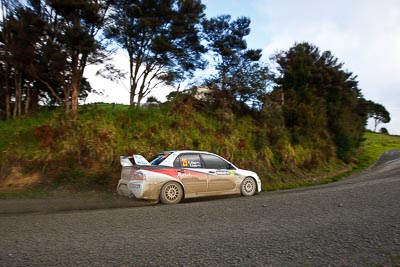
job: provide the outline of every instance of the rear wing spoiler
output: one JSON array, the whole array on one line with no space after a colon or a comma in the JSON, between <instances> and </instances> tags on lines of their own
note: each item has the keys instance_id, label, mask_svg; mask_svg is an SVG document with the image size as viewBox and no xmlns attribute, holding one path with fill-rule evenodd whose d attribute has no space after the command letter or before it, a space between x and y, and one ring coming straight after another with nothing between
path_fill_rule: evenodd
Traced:
<instances>
[{"instance_id":1,"label":"rear wing spoiler","mask_svg":"<svg viewBox=\"0 0 400 267\"><path fill-rule=\"evenodd\" d=\"M120 162L121 166L126 167L137 165L148 166L152 165L141 155L134 155L132 156L120 156Z\"/></svg>"}]
</instances>

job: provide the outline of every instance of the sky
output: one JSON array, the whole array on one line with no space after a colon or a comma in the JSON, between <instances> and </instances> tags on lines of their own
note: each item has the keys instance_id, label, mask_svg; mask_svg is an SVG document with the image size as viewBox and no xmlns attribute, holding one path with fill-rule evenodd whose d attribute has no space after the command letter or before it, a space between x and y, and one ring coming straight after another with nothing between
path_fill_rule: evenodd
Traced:
<instances>
[{"instance_id":1,"label":"sky","mask_svg":"<svg viewBox=\"0 0 400 267\"><path fill-rule=\"evenodd\" d=\"M334 56L344 63L344 69L356 75L363 95L367 99L383 105L390 112L391 122L387 124L380 124L377 128L383 127L387 128L390 134L400 134L400 0L394 0L303 0L203 0L202 3L206 5L205 13L208 18L228 13L234 19L241 16L245 16L251 19L251 32L247 39L248 48L263 49L263 60L268 61L271 56L281 50L287 50L297 42L308 42L314 44L322 51L331 51ZM128 103L129 99L128 85L127 81L117 84L97 77L93 78L96 67L91 67L85 72L94 89L114 88L105 90L105 102ZM127 56L120 54L113 59L118 65L127 64ZM165 94L160 90L151 94L162 100ZM98 101L98 96L90 96L88 101ZM371 121L368 128L373 129Z\"/></svg>"}]
</instances>

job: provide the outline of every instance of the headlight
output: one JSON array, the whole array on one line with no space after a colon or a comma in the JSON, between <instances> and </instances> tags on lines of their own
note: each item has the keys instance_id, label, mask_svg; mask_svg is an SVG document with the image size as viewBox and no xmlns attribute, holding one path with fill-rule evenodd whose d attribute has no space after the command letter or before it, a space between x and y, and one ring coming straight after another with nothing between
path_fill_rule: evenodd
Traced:
<instances>
[{"instance_id":1,"label":"headlight","mask_svg":"<svg viewBox=\"0 0 400 267\"><path fill-rule=\"evenodd\" d=\"M133 175L133 180L146 180L146 177L144 173L140 172L135 172Z\"/></svg>"}]
</instances>

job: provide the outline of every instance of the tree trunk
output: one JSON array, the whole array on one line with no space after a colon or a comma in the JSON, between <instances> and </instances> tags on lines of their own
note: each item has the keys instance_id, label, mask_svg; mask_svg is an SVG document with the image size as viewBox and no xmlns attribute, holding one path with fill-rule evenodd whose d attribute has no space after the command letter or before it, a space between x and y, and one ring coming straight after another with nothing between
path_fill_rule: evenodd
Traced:
<instances>
[{"instance_id":1,"label":"tree trunk","mask_svg":"<svg viewBox=\"0 0 400 267\"><path fill-rule=\"evenodd\" d=\"M145 73L144 77L143 78L142 82L139 89L138 96L137 107L140 107L140 104L144 96L144 92L145 84L148 74L149 73Z\"/></svg>"},{"instance_id":2,"label":"tree trunk","mask_svg":"<svg viewBox=\"0 0 400 267\"><path fill-rule=\"evenodd\" d=\"M18 117L22 115L22 74L20 71L16 70L14 75L15 75L14 79L15 83L15 100L14 113L14 117Z\"/></svg>"},{"instance_id":3,"label":"tree trunk","mask_svg":"<svg viewBox=\"0 0 400 267\"><path fill-rule=\"evenodd\" d=\"M71 106L70 101L71 92L70 85L63 85L65 86L64 91L64 98L65 112L66 114L70 114L71 110Z\"/></svg>"},{"instance_id":4,"label":"tree trunk","mask_svg":"<svg viewBox=\"0 0 400 267\"><path fill-rule=\"evenodd\" d=\"M30 95L29 112L35 112L38 108L39 96L39 92L38 88L34 86L33 89L31 86L30 89L31 92Z\"/></svg>"},{"instance_id":5,"label":"tree trunk","mask_svg":"<svg viewBox=\"0 0 400 267\"><path fill-rule=\"evenodd\" d=\"M80 67L79 60L79 52L75 50L74 55L74 56L72 60L72 74L70 87L68 96L71 96L71 107L70 114L72 118L72 119L76 119L78 114L78 108L79 104L78 99L79 101L80 85L81 79L83 74L83 70L81 71L79 65ZM82 54L82 59L80 60L84 60L83 57L84 57ZM81 61L81 65L82 67L82 63Z\"/></svg>"},{"instance_id":6,"label":"tree trunk","mask_svg":"<svg viewBox=\"0 0 400 267\"><path fill-rule=\"evenodd\" d=\"M80 86L79 83L75 82L76 83L72 84L71 101L71 114L74 119L76 118L78 113L79 99L79 90Z\"/></svg>"},{"instance_id":7,"label":"tree trunk","mask_svg":"<svg viewBox=\"0 0 400 267\"><path fill-rule=\"evenodd\" d=\"M9 65L6 61L5 66L5 71L4 78L5 84L5 108L6 118L7 120L11 118L11 105L10 107L11 101L10 90L9 71Z\"/></svg>"},{"instance_id":8,"label":"tree trunk","mask_svg":"<svg viewBox=\"0 0 400 267\"><path fill-rule=\"evenodd\" d=\"M135 66L135 71L133 67L134 63L133 56L133 52L128 52L129 56L130 72L130 107L132 108L135 106L134 99L136 95L137 81L137 76L139 71L140 65L141 64L136 63Z\"/></svg>"},{"instance_id":9,"label":"tree trunk","mask_svg":"<svg viewBox=\"0 0 400 267\"><path fill-rule=\"evenodd\" d=\"M15 118L21 115L21 108L22 94L21 89L22 91L21 84L21 76L19 71L17 70L15 70L14 77L14 89L15 93L14 95L15 99L13 113L13 117Z\"/></svg>"},{"instance_id":10,"label":"tree trunk","mask_svg":"<svg viewBox=\"0 0 400 267\"><path fill-rule=\"evenodd\" d=\"M9 69L10 67L6 59L4 63L4 87L5 93L4 91L5 111L5 117L7 120L11 118L11 106L10 108L11 100L10 92ZM2 23L4 23L7 21L8 13L8 1L1 0L0 4L1 4ZM7 29L7 27L3 27L2 30L2 35L3 43L6 44L8 43L9 33Z\"/></svg>"},{"instance_id":11,"label":"tree trunk","mask_svg":"<svg viewBox=\"0 0 400 267\"><path fill-rule=\"evenodd\" d=\"M226 88L226 73L223 71L221 75L221 89L223 93L223 96L225 96Z\"/></svg>"},{"instance_id":12,"label":"tree trunk","mask_svg":"<svg viewBox=\"0 0 400 267\"><path fill-rule=\"evenodd\" d=\"M134 78L131 72L130 79L130 103L129 101L130 107L134 107L134 99L135 95L136 83Z\"/></svg>"},{"instance_id":13,"label":"tree trunk","mask_svg":"<svg viewBox=\"0 0 400 267\"><path fill-rule=\"evenodd\" d=\"M29 113L29 108L31 100L31 85L29 80L27 83L27 87L25 100L24 113L27 114Z\"/></svg>"}]
</instances>

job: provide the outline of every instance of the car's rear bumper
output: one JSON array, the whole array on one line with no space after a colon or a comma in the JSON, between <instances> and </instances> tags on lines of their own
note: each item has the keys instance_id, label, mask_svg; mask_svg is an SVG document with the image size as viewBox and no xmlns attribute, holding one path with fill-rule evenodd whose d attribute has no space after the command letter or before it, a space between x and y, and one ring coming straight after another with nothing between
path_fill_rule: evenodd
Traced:
<instances>
[{"instance_id":1,"label":"car's rear bumper","mask_svg":"<svg viewBox=\"0 0 400 267\"><path fill-rule=\"evenodd\" d=\"M159 196L159 188L157 183L156 182L136 181L131 181L127 183L127 189L134 197L139 199L154 200L158 200Z\"/></svg>"}]
</instances>

